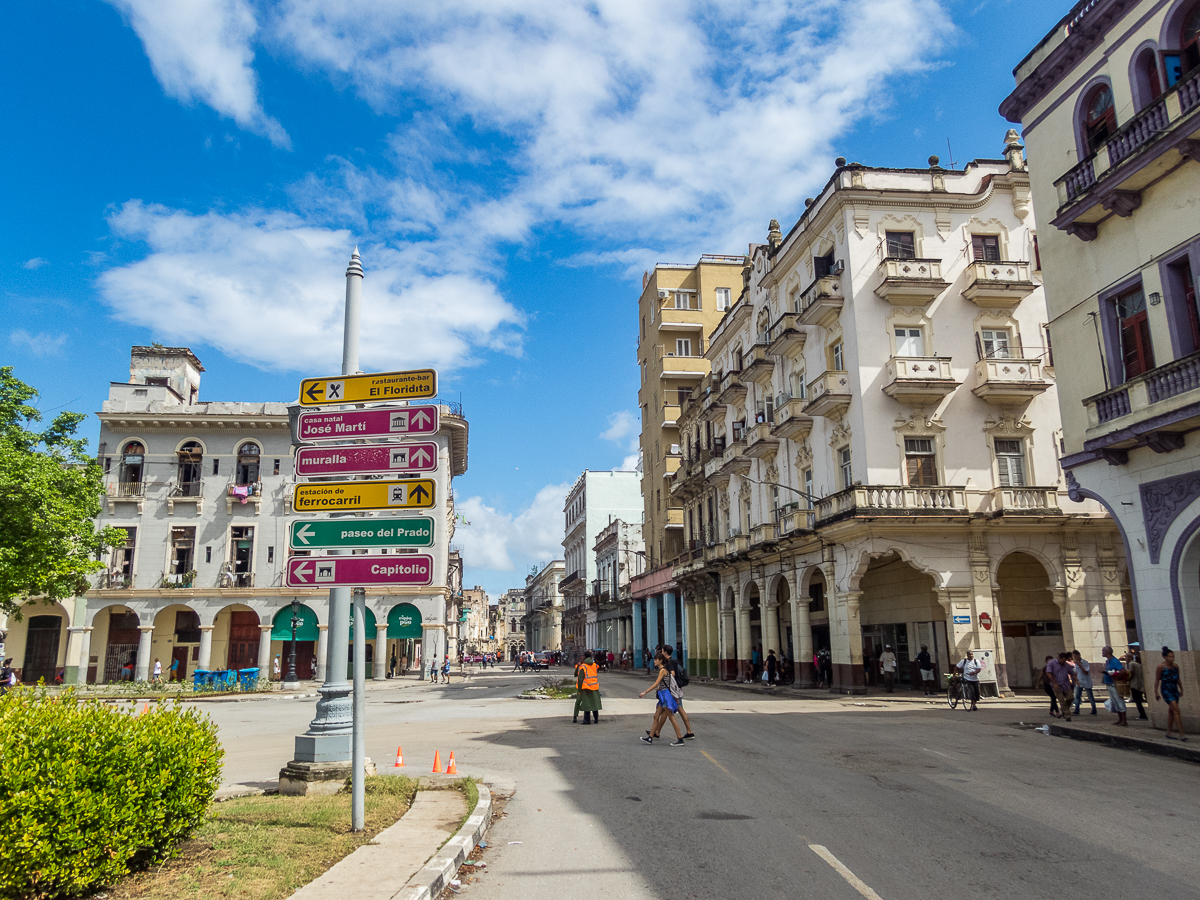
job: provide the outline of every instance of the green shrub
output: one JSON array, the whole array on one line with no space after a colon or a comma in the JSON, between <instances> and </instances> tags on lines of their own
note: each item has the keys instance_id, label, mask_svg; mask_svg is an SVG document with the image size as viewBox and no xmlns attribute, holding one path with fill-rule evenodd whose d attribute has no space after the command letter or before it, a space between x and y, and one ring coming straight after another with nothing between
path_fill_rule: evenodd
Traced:
<instances>
[{"instance_id":1,"label":"green shrub","mask_svg":"<svg viewBox=\"0 0 1200 900\"><path fill-rule=\"evenodd\" d=\"M40 898L76 894L108 884L126 874L132 864L161 860L201 823L218 787L223 754L215 726L199 710L170 705L139 716L78 697L69 691L54 698L40 691L16 689L0 701L0 818L5 836L0 841L0 896Z\"/></svg>"}]
</instances>

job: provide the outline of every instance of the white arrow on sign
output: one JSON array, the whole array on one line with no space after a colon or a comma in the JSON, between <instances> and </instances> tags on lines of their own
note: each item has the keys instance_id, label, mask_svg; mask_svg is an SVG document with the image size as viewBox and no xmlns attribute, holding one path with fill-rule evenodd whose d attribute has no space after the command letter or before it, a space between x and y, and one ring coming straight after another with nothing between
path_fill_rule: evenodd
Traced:
<instances>
[{"instance_id":1,"label":"white arrow on sign","mask_svg":"<svg viewBox=\"0 0 1200 900\"><path fill-rule=\"evenodd\" d=\"M307 522L296 532L296 538L306 545L309 544L309 539L315 532Z\"/></svg>"},{"instance_id":2,"label":"white arrow on sign","mask_svg":"<svg viewBox=\"0 0 1200 900\"><path fill-rule=\"evenodd\" d=\"M298 566L297 566L293 573L296 579L304 583L308 583L308 575L312 572L308 567L313 564L306 562Z\"/></svg>"},{"instance_id":3,"label":"white arrow on sign","mask_svg":"<svg viewBox=\"0 0 1200 900\"><path fill-rule=\"evenodd\" d=\"M423 410L419 410L412 418L413 422L419 427L424 427L431 421L427 413Z\"/></svg>"},{"instance_id":4,"label":"white arrow on sign","mask_svg":"<svg viewBox=\"0 0 1200 900\"><path fill-rule=\"evenodd\" d=\"M431 458L426 450L422 448L417 448L411 455L411 460L414 465L420 465L427 464Z\"/></svg>"}]
</instances>

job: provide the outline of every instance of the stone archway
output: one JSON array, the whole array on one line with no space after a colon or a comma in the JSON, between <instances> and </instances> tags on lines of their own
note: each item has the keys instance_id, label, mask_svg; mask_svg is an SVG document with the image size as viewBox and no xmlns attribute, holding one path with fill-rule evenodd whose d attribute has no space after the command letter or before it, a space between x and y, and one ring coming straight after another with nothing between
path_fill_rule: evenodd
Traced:
<instances>
[{"instance_id":1,"label":"stone archway","mask_svg":"<svg viewBox=\"0 0 1200 900\"><path fill-rule=\"evenodd\" d=\"M944 643L945 627L945 612L936 595L934 577L894 552L871 559L859 582L860 592L859 620L862 651L862 669L857 674L867 686L882 684L880 657L889 646L897 658L896 687L915 688L922 684L914 662L921 643L937 642L939 633ZM931 646L930 652L944 660L949 653Z\"/></svg>"},{"instance_id":2,"label":"stone archway","mask_svg":"<svg viewBox=\"0 0 1200 900\"><path fill-rule=\"evenodd\" d=\"M1031 688L1035 683L1037 670L1041 669L1046 656L1054 656L1066 649L1066 637L1061 609L1054 601L1050 577L1043 563L1029 553L1019 551L1008 554L999 562L996 575L996 608L1000 619L1008 683L1011 688Z\"/></svg>"},{"instance_id":3,"label":"stone archway","mask_svg":"<svg viewBox=\"0 0 1200 900\"><path fill-rule=\"evenodd\" d=\"M27 684L37 684L40 679L47 685L55 684L58 673L64 669L70 619L67 610L59 603L32 602L25 605L21 621L11 620L5 646L5 655L13 657L13 666L18 669L21 682Z\"/></svg>"},{"instance_id":4,"label":"stone archway","mask_svg":"<svg viewBox=\"0 0 1200 900\"><path fill-rule=\"evenodd\" d=\"M201 637L201 622L199 614L187 604L178 603L167 606L156 612L153 622L154 628L151 655L161 661L164 681L184 681L197 666L199 659L199 648Z\"/></svg>"},{"instance_id":5,"label":"stone archway","mask_svg":"<svg viewBox=\"0 0 1200 900\"><path fill-rule=\"evenodd\" d=\"M262 632L259 614L245 604L231 604L222 608L214 618L210 659L210 669L243 669L260 667L259 653ZM202 650L200 663L204 661Z\"/></svg>"}]
</instances>

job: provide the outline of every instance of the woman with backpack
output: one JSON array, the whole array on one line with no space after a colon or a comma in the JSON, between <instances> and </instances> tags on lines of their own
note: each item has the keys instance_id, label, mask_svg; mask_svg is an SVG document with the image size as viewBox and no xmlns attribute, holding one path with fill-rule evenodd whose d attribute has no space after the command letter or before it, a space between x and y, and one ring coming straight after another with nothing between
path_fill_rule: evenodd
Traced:
<instances>
[{"instance_id":1,"label":"woman with backpack","mask_svg":"<svg viewBox=\"0 0 1200 900\"><path fill-rule=\"evenodd\" d=\"M678 739L670 746L684 746L684 738L674 714L679 709L678 700L680 693L674 677L667 663L667 657L660 651L654 658L654 664L658 672L655 682L638 696L642 697L654 690L658 701L652 727L640 740L651 745L659 735L663 719L669 718Z\"/></svg>"}]
</instances>

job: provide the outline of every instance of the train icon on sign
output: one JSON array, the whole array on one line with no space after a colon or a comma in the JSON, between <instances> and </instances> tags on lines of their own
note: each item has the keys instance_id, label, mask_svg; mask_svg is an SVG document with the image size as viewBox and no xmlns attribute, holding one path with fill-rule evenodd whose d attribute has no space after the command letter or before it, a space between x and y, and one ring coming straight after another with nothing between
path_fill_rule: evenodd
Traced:
<instances>
[{"instance_id":1,"label":"train icon on sign","mask_svg":"<svg viewBox=\"0 0 1200 900\"><path fill-rule=\"evenodd\" d=\"M407 505L407 485L400 484L390 486L388 501L390 505Z\"/></svg>"}]
</instances>

